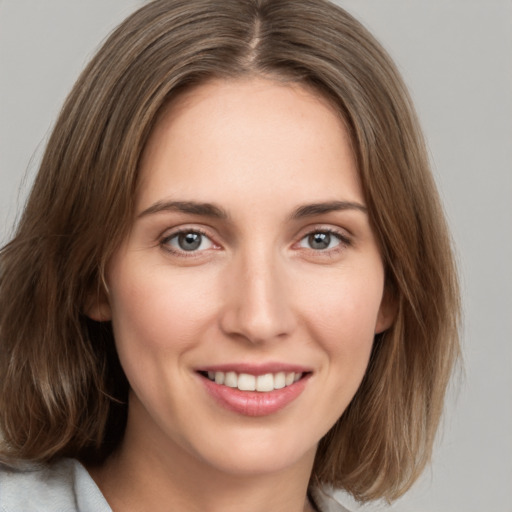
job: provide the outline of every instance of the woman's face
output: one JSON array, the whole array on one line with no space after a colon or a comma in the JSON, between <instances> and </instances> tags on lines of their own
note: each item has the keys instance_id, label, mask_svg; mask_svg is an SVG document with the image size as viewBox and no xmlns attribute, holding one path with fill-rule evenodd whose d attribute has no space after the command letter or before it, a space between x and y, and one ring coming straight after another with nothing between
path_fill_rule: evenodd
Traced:
<instances>
[{"instance_id":1,"label":"woman's face","mask_svg":"<svg viewBox=\"0 0 512 512\"><path fill-rule=\"evenodd\" d=\"M90 313L95 319L112 319L118 353L131 387L127 436L132 449L162 457L169 453L227 472L254 474L312 463L318 441L338 419L352 399L365 373L375 333L386 329L393 318L383 301L384 269L370 225L351 147L344 125L327 102L298 85L285 85L262 79L238 81L214 81L186 93L170 105L157 124L143 156L136 214L130 234L111 261L107 275L109 300Z\"/></svg>"}]
</instances>

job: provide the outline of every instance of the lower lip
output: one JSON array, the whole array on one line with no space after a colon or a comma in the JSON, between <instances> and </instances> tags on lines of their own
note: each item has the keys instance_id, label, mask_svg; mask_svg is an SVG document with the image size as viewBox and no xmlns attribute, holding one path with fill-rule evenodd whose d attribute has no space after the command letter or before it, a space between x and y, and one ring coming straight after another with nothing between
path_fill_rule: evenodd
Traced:
<instances>
[{"instance_id":1,"label":"lower lip","mask_svg":"<svg viewBox=\"0 0 512 512\"><path fill-rule=\"evenodd\" d=\"M244 391L215 383L207 378L202 376L201 377L208 392L221 406L231 411L242 415L256 417L269 415L278 412L299 397L309 380L310 374L307 374L298 381L289 386L268 392Z\"/></svg>"}]
</instances>

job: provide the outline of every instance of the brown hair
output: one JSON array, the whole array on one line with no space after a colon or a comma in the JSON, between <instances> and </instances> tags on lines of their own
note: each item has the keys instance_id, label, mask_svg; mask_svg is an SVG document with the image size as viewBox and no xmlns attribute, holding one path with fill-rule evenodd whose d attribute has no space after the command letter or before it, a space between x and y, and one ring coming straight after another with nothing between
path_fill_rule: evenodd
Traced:
<instances>
[{"instance_id":1,"label":"brown hair","mask_svg":"<svg viewBox=\"0 0 512 512\"><path fill-rule=\"evenodd\" d=\"M368 371L350 406L320 443L312 476L312 485L326 484L346 489L358 499L395 498L407 490L429 460L449 377L458 355L458 289L449 236L412 105L394 64L373 37L344 10L323 0L155 0L131 15L109 38L79 78L59 116L14 239L1 251L0 262L0 425L4 438L3 455L46 462L61 455L101 461L117 446L124 432L128 384L116 356L110 323L95 323L83 313L91 294L101 293L104 267L131 225L140 156L160 110L180 91L211 79L256 75L305 84L331 100L349 127L372 225L382 251L386 274L386 292L394 299L398 311L395 323L388 331L376 337Z\"/></svg>"}]
</instances>

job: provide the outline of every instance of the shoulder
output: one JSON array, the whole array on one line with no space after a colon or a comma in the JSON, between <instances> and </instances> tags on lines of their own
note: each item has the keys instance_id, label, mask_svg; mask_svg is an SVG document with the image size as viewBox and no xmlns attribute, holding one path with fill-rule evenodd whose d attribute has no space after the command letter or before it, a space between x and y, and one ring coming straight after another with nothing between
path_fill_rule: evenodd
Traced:
<instances>
[{"instance_id":1,"label":"shoulder","mask_svg":"<svg viewBox=\"0 0 512 512\"><path fill-rule=\"evenodd\" d=\"M315 503L318 507L321 512L350 512L350 510L344 507L335 497L335 492L333 489L325 488L313 488L310 492Z\"/></svg>"},{"instance_id":2,"label":"shoulder","mask_svg":"<svg viewBox=\"0 0 512 512\"><path fill-rule=\"evenodd\" d=\"M92 510L99 512L111 512L110 508L97 487L85 469L78 461L71 459L64 459L49 465L25 465L14 468L0 464L0 512L88 512Z\"/></svg>"}]
</instances>

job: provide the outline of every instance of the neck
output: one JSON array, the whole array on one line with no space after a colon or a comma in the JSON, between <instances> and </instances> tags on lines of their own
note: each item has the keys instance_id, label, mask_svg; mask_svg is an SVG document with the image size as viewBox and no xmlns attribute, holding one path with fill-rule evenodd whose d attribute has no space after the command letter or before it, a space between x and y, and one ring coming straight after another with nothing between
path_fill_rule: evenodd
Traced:
<instances>
[{"instance_id":1,"label":"neck","mask_svg":"<svg viewBox=\"0 0 512 512\"><path fill-rule=\"evenodd\" d=\"M313 510L307 499L307 490L315 454L313 450L291 467L279 468L269 472L249 473L222 470L207 463L183 447L145 431L144 425L133 425L129 419L124 439L119 449L101 467L89 468L91 475L98 485L114 512L133 512L145 510L159 511L178 510L182 512L233 512L243 510L247 512L300 512Z\"/></svg>"}]
</instances>

